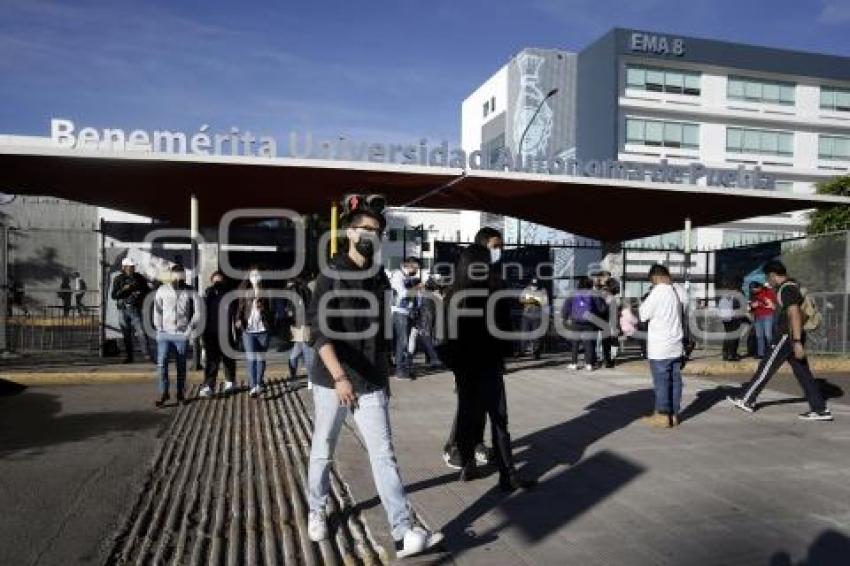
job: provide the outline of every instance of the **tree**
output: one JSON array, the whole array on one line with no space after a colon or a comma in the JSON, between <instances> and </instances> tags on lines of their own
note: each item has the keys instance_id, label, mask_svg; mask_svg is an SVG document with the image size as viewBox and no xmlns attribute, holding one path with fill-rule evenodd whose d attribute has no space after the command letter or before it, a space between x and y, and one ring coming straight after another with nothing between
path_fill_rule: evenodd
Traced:
<instances>
[{"instance_id":1,"label":"tree","mask_svg":"<svg viewBox=\"0 0 850 566\"><path fill-rule=\"evenodd\" d=\"M817 209L810 214L808 232L811 235L850 229L850 205L836 205ZM850 174L842 177L836 177L817 184L817 194L844 196L850 196Z\"/></svg>"}]
</instances>

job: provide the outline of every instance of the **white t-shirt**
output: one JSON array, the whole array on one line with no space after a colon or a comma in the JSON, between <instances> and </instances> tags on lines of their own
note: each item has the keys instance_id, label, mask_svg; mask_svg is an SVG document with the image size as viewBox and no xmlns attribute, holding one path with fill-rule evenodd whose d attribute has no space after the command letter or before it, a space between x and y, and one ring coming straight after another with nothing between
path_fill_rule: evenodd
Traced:
<instances>
[{"instance_id":1,"label":"white t-shirt","mask_svg":"<svg viewBox=\"0 0 850 566\"><path fill-rule=\"evenodd\" d=\"M647 356L649 360L660 360L678 358L684 355L682 322L680 310L680 305L687 305L685 291L679 287L668 284L655 285L649 295L639 308L640 321L648 321Z\"/></svg>"}]
</instances>

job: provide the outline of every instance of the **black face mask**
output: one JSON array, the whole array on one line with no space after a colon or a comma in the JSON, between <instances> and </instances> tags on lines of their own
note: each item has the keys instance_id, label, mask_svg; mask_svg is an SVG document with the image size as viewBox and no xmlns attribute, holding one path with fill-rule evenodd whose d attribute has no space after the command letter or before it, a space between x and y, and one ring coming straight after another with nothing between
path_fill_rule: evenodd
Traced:
<instances>
[{"instance_id":1,"label":"black face mask","mask_svg":"<svg viewBox=\"0 0 850 566\"><path fill-rule=\"evenodd\" d=\"M374 256L375 248L374 242L370 239L365 238L361 238L356 242L355 246L355 250L359 253L365 258L370 259Z\"/></svg>"}]
</instances>

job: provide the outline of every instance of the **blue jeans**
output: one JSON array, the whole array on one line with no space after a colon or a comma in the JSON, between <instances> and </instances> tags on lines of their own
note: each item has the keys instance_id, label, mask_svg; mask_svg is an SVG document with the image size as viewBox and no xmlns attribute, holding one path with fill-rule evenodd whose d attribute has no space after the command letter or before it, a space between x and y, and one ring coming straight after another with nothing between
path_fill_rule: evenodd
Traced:
<instances>
[{"instance_id":1,"label":"blue jeans","mask_svg":"<svg viewBox=\"0 0 850 566\"><path fill-rule=\"evenodd\" d=\"M359 395L356 409L351 410L341 405L334 389L316 385L312 389L315 417L308 472L308 503L310 511L324 510L328 499L329 489L329 475L334 452L341 429L347 415L351 414L366 445L376 488L388 517L394 539L401 539L412 524L411 514L393 447L388 408L388 399L385 389Z\"/></svg>"},{"instance_id":2,"label":"blue jeans","mask_svg":"<svg viewBox=\"0 0 850 566\"><path fill-rule=\"evenodd\" d=\"M392 314L393 324L393 334L395 342L395 353L396 375L403 377L409 376L412 363L412 358L408 352L408 342L410 334L409 315L405 313L396 313Z\"/></svg>"},{"instance_id":3,"label":"blue jeans","mask_svg":"<svg viewBox=\"0 0 850 566\"><path fill-rule=\"evenodd\" d=\"M246 358L249 381L249 387L264 386L264 373L266 368L265 353L267 351L269 342L269 336L268 332L243 332L242 337Z\"/></svg>"},{"instance_id":4,"label":"blue jeans","mask_svg":"<svg viewBox=\"0 0 850 566\"><path fill-rule=\"evenodd\" d=\"M307 375L308 381L310 381L310 377L315 355L315 350L305 342L294 342L293 348L290 352L289 361L290 367L297 369L299 358L303 358Z\"/></svg>"},{"instance_id":5,"label":"blue jeans","mask_svg":"<svg viewBox=\"0 0 850 566\"><path fill-rule=\"evenodd\" d=\"M169 356L172 349L175 351L175 360L177 377L176 384L176 389L178 393L182 393L185 388L186 372L186 352L188 341L187 336L180 334L172 334L164 332L158 332L156 337L157 347L157 364L159 380L159 393L166 393L169 389L169 381L168 370Z\"/></svg>"},{"instance_id":6,"label":"blue jeans","mask_svg":"<svg viewBox=\"0 0 850 566\"><path fill-rule=\"evenodd\" d=\"M682 383L681 371L682 365L681 357L661 360L650 360L650 367L653 379L655 392L655 412L673 415L678 415L681 409Z\"/></svg>"},{"instance_id":7,"label":"blue jeans","mask_svg":"<svg viewBox=\"0 0 850 566\"><path fill-rule=\"evenodd\" d=\"M757 356L762 359L773 340L773 335L774 315L760 317L755 319L755 327L757 339Z\"/></svg>"},{"instance_id":8,"label":"blue jeans","mask_svg":"<svg viewBox=\"0 0 850 566\"><path fill-rule=\"evenodd\" d=\"M138 308L130 307L118 308L119 316L119 324L122 334L126 358L130 360L134 359L134 352L133 339L136 338L139 344L141 353L150 359L153 355L148 338L144 331L141 312Z\"/></svg>"}]
</instances>

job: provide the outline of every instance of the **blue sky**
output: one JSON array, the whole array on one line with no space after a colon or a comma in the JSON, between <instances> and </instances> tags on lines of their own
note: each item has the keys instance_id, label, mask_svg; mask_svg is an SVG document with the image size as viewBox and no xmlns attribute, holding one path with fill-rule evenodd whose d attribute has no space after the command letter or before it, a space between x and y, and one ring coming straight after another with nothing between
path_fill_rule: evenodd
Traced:
<instances>
[{"instance_id":1,"label":"blue sky","mask_svg":"<svg viewBox=\"0 0 850 566\"><path fill-rule=\"evenodd\" d=\"M460 101L521 48L531 46L579 50L614 26L620 26L850 56L850 0L778 0L768 1L690 0L681 3L668 0L463 0L257 1L179 0L0 0L0 132L48 136L50 116L71 118L80 126L195 130L203 123L220 132L233 126L279 137L294 129L324 136L343 134L362 141L411 142L419 139L459 141Z\"/></svg>"}]
</instances>

